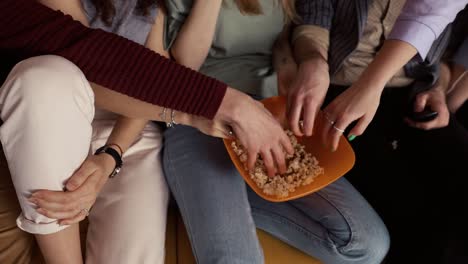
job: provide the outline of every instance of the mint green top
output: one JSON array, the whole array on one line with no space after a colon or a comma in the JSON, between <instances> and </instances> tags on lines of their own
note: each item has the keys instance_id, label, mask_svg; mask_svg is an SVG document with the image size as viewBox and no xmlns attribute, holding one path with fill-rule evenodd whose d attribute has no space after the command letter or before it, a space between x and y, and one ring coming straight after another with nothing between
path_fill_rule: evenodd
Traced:
<instances>
[{"instance_id":1,"label":"mint green top","mask_svg":"<svg viewBox=\"0 0 468 264\"><path fill-rule=\"evenodd\" d=\"M240 12L233 0L224 0L219 15L213 42L207 58L199 71L226 83L230 86L250 94L265 97L269 97L277 94L277 81L272 65L272 46L283 28L285 17L279 1L273 0L260 0L262 7L263 15L245 15ZM164 44L166 49L170 48L192 5L192 0L165 0L168 11L165 26Z\"/></svg>"}]
</instances>

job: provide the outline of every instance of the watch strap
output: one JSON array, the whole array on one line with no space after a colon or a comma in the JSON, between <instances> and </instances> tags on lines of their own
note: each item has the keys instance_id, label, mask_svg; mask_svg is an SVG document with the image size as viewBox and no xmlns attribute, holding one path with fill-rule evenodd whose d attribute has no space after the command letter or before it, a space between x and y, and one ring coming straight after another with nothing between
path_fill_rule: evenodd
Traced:
<instances>
[{"instance_id":1,"label":"watch strap","mask_svg":"<svg viewBox=\"0 0 468 264\"><path fill-rule=\"evenodd\" d=\"M108 176L111 178L112 178L119 173L123 164L122 158L119 152L116 150L107 145L103 146L96 150L95 155L98 155L104 153L110 155L114 160L116 164L114 169L112 173Z\"/></svg>"}]
</instances>

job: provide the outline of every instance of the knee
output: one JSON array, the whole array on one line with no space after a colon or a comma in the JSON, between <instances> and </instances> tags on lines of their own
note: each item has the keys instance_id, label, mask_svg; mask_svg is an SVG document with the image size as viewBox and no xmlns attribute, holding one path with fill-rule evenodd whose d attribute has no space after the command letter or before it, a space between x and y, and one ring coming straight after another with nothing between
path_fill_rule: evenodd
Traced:
<instances>
[{"instance_id":1,"label":"knee","mask_svg":"<svg viewBox=\"0 0 468 264\"><path fill-rule=\"evenodd\" d=\"M93 94L83 74L79 68L71 62L62 57L51 55L28 58L19 63L13 68L4 85L2 91L2 101L13 99L18 99L32 107L51 103L56 106L66 99L65 95L72 95L72 97L79 95L89 103L94 104Z\"/></svg>"},{"instance_id":2,"label":"knee","mask_svg":"<svg viewBox=\"0 0 468 264\"><path fill-rule=\"evenodd\" d=\"M377 232L368 238L367 247L366 257L367 261L364 263L382 263L386 256L389 250L390 246L390 237L386 228L383 226L379 233Z\"/></svg>"},{"instance_id":3,"label":"knee","mask_svg":"<svg viewBox=\"0 0 468 264\"><path fill-rule=\"evenodd\" d=\"M340 251L351 259L355 260L355 262L351 261L350 263L370 264L378 264L382 263L386 256L389 250L390 246L390 237L388 232L384 224L380 220L379 223L375 223L372 227L367 226L362 232L352 234L350 242L347 245L340 249Z\"/></svg>"}]
</instances>

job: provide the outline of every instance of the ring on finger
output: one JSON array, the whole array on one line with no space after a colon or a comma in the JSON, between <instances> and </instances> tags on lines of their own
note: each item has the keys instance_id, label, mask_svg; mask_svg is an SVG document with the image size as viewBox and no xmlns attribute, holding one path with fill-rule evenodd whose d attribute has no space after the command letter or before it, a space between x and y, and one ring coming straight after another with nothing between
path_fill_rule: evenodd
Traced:
<instances>
[{"instance_id":1,"label":"ring on finger","mask_svg":"<svg viewBox=\"0 0 468 264\"><path fill-rule=\"evenodd\" d=\"M344 130L339 128L334 125L333 124L333 128L341 133L344 133L346 131Z\"/></svg>"}]
</instances>

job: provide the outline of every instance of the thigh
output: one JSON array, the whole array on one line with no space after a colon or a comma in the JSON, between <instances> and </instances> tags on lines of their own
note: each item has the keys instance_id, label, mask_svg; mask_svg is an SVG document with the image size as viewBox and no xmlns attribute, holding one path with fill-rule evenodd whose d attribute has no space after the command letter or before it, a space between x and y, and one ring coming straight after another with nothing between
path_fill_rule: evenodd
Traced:
<instances>
[{"instance_id":1,"label":"thigh","mask_svg":"<svg viewBox=\"0 0 468 264\"><path fill-rule=\"evenodd\" d=\"M181 126L166 130L165 137L165 146L163 164L168 184L178 204L191 241L194 253L198 263L258 263L262 261L261 251L257 239L256 232L247 198L245 183L233 165L224 147L222 140L207 136L192 128Z\"/></svg>"},{"instance_id":2,"label":"thigh","mask_svg":"<svg viewBox=\"0 0 468 264\"><path fill-rule=\"evenodd\" d=\"M91 87L77 67L65 59L55 56L42 56L26 60L16 65L0 89L0 117L4 122L0 128L0 138L22 211L17 223L21 229L31 233L44 234L56 232L67 227L58 225L55 219L51 219L37 213L32 203L27 200L33 191L38 189L63 190L64 183L81 164L88 155L92 129L91 124L94 114L94 97Z\"/></svg>"},{"instance_id":3,"label":"thigh","mask_svg":"<svg viewBox=\"0 0 468 264\"><path fill-rule=\"evenodd\" d=\"M162 135L151 123L145 129L137 140L128 150L123 157L124 165L121 172L115 178L109 179L98 197L89 217L89 225L87 241L87 251L86 255L87 263L164 263L164 248L168 195L168 191L162 171L160 157L162 146ZM104 144L112 128L111 124L98 125L95 121L95 137L92 145L93 151ZM102 120L98 122L106 122Z\"/></svg>"},{"instance_id":4,"label":"thigh","mask_svg":"<svg viewBox=\"0 0 468 264\"><path fill-rule=\"evenodd\" d=\"M349 183L346 179L342 178L323 189L311 195L284 203L272 203L264 200L252 192L248 193L255 221L259 227L307 253L317 257L326 263L378 263L385 255L389 245L389 240L386 228L377 214L366 201Z\"/></svg>"}]
</instances>

